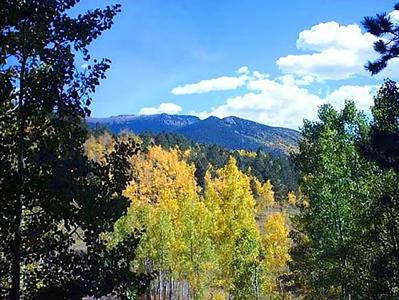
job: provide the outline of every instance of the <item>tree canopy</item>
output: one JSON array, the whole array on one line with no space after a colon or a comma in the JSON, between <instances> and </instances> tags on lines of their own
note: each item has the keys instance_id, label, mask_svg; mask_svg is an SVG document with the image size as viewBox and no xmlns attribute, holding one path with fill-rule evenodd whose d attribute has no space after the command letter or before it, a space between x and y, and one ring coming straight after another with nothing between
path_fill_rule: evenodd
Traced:
<instances>
[{"instance_id":1,"label":"tree canopy","mask_svg":"<svg viewBox=\"0 0 399 300\"><path fill-rule=\"evenodd\" d=\"M128 158L138 151L135 143L126 141L115 144L114 150L106 155L102 164L89 160L84 151L84 144L89 134L82 120L90 114L89 107L93 93L105 75L110 63L108 59L97 60L90 57L88 46L113 24L113 19L120 10L119 4L89 11L72 18L68 11L79 2L75 0L26 1L5 1L0 3L0 156L0 297L14 299L80 299L86 295L100 296L113 292L124 295L126 290L139 288L140 277L131 271L130 264L139 237L133 233L110 252L107 248L106 234L112 231L114 224L126 211L129 203L122 193L130 175L127 169ZM87 62L91 66L86 70L75 67L78 58Z\"/></svg>"}]
</instances>

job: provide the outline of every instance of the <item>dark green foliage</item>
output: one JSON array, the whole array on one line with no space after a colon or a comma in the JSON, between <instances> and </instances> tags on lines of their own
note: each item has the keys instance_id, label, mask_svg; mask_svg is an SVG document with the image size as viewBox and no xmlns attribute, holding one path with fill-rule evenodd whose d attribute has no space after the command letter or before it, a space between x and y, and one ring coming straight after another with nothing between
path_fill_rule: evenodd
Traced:
<instances>
[{"instance_id":1,"label":"dark green foliage","mask_svg":"<svg viewBox=\"0 0 399 300\"><path fill-rule=\"evenodd\" d=\"M369 61L365 67L372 75L378 74L380 72L387 66L388 61L394 58L399 56L399 27L393 23L390 17L386 13L377 14L375 17L365 17L362 23L366 30L380 39L374 43L374 50L380 54L380 58L373 62ZM399 4L396 4L394 8L395 10L399 10Z\"/></svg>"},{"instance_id":2,"label":"dark green foliage","mask_svg":"<svg viewBox=\"0 0 399 300\"><path fill-rule=\"evenodd\" d=\"M293 261L291 267L297 283L302 284L302 295L310 299L397 299L399 295L399 119L399 90L395 82L387 80L382 86L375 97L372 112L373 118L371 124L367 124L356 113L352 104L348 106L340 113L327 106L323 107L319 113L320 123L305 122L300 143L300 152L296 157L302 180L301 187L305 195L309 199L310 207L301 206L301 213L293 219L295 229L292 233L295 246L292 250ZM374 17L366 17L363 24L368 32L380 38L373 47L381 55L377 61L367 63L366 68L373 75L378 73L386 67L389 60L399 56L399 27L393 24L387 14L381 14ZM394 10L399 9L398 3Z\"/></svg>"},{"instance_id":3,"label":"dark green foliage","mask_svg":"<svg viewBox=\"0 0 399 300\"><path fill-rule=\"evenodd\" d=\"M0 199L0 298L21 299L80 299L85 295L101 296L111 292L119 293L123 296L127 289L139 288L140 276L132 273L129 265L138 242L138 237L130 237L113 250L107 249L106 234L113 230L114 222L126 212L129 201L121 194L130 177L128 158L137 152L137 146L132 142L118 143L114 152L106 157L106 163L101 165L86 158L83 145L89 134L82 121L90 112L91 95L109 67L109 60L91 61L87 46L105 30L111 27L114 17L120 9L119 5L87 12L73 19L67 13L78 1L69 0L29 1L13 1L3 0L0 5ZM75 56L79 56L92 65L88 71L82 72L75 68Z\"/></svg>"},{"instance_id":4,"label":"dark green foliage","mask_svg":"<svg viewBox=\"0 0 399 300\"><path fill-rule=\"evenodd\" d=\"M367 140L362 143L360 147L362 152L369 160L374 161L380 166L385 169L392 169L397 173L399 173L399 89L397 86L396 82L387 80L380 89L375 98L375 104L372 109L373 121L371 125L370 132Z\"/></svg>"},{"instance_id":5,"label":"dark green foliage","mask_svg":"<svg viewBox=\"0 0 399 300\"><path fill-rule=\"evenodd\" d=\"M143 133L139 135L143 142L144 149L154 145L159 145L168 149L178 146L182 150L192 149L189 162L195 164L197 181L203 188L205 184L204 179L206 172L210 167L213 170L219 169L225 166L230 156L233 155L237 162L239 169L254 176L263 182L270 179L278 200L282 201L286 198L288 191L298 191L298 175L293 162L290 157L273 154L269 154L259 149L254 156L244 155L239 151L233 151L225 149L217 145L210 145L197 143L179 134L167 133L163 133L155 135L151 133Z\"/></svg>"},{"instance_id":6,"label":"dark green foliage","mask_svg":"<svg viewBox=\"0 0 399 300\"><path fill-rule=\"evenodd\" d=\"M399 89L395 82L386 80L374 98L375 103L372 109L373 120L370 126L369 133L358 142L358 147L364 158L377 164L386 173L373 202L373 207L368 217L373 220L370 241L374 242L375 259L371 264L372 279L370 283L371 288L370 298L393 299L399 298L399 188L398 184L399 180ZM380 54L380 58L374 62L369 62L365 67L373 74L377 74L386 67L389 60L399 56L399 27L391 21L387 14L381 14L374 17L365 17L363 24L368 32L380 38L374 45L375 50ZM395 4L394 9L399 11L399 4Z\"/></svg>"},{"instance_id":7,"label":"dark green foliage","mask_svg":"<svg viewBox=\"0 0 399 300\"><path fill-rule=\"evenodd\" d=\"M110 131L107 127L100 124L93 129L91 129L86 123L85 125L92 135L97 138L98 137L106 133L110 134L112 137L112 132L110 132Z\"/></svg>"},{"instance_id":8,"label":"dark green foliage","mask_svg":"<svg viewBox=\"0 0 399 300\"><path fill-rule=\"evenodd\" d=\"M338 112L328 105L321 108L319 114L320 122L305 122L300 143L300 153L295 157L301 176L301 189L309 200L310 206L303 206L299 215L293 219L295 229L292 233L294 244L292 251L293 260L291 267L297 281L303 285L303 292L308 299L397 299L399 290L398 239L398 184L398 176L391 170L380 169L375 163L366 160L358 150L359 141L368 141L372 132L362 115L357 112L353 103L347 103L343 111ZM382 87L379 94L385 96L386 88Z\"/></svg>"},{"instance_id":9,"label":"dark green foliage","mask_svg":"<svg viewBox=\"0 0 399 300\"><path fill-rule=\"evenodd\" d=\"M378 247L376 247L378 260L374 262L372 266L375 278L373 282L376 291L389 297L395 296L398 297L399 289L399 190L399 88L395 82L387 80L381 87L377 94L374 98L375 104L372 110L373 120L371 124L369 134L359 141L359 148L362 155L368 160L376 163L387 175L384 182L381 183L382 187L377 193L371 217L375 222L375 230L374 234L377 239Z\"/></svg>"},{"instance_id":10,"label":"dark green foliage","mask_svg":"<svg viewBox=\"0 0 399 300\"><path fill-rule=\"evenodd\" d=\"M270 179L273 186L273 190L276 194L277 201L285 201L288 193L291 191L298 192L298 173L291 156L284 156L272 154L268 154L259 148L255 157L251 157L243 155L236 151L234 153L239 169L249 174L253 175L258 179L263 182Z\"/></svg>"},{"instance_id":11,"label":"dark green foliage","mask_svg":"<svg viewBox=\"0 0 399 300\"><path fill-rule=\"evenodd\" d=\"M320 122L305 122L302 131L302 138L300 142L300 152L295 158L301 173L302 182L301 187L305 195L309 198L310 206L301 209L301 213L294 222L298 231L293 234L295 245L292 252L293 258L292 269L308 289L312 291L312 295L321 298L346 299L355 297L360 291L356 288L353 273L358 277L361 273L357 261L361 252L357 252L357 239L361 231L361 219L358 214L359 202L363 201L369 191L367 187L363 185L367 180L369 169L356 152L355 142L356 136L362 133L365 129L365 121L355 110L353 103L348 103L341 113L336 112L330 105L324 105L319 112ZM363 190L357 190L360 184Z\"/></svg>"}]
</instances>

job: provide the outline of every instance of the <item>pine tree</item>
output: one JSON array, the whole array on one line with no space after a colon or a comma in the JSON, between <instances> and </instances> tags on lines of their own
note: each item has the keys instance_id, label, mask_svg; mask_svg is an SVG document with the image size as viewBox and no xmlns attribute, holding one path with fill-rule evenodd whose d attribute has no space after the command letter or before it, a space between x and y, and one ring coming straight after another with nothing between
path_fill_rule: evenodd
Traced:
<instances>
[{"instance_id":1,"label":"pine tree","mask_svg":"<svg viewBox=\"0 0 399 300\"><path fill-rule=\"evenodd\" d=\"M373 202L372 212L373 228L375 228L372 239L375 244L375 259L372 263L372 285L376 295L383 295L386 297L396 297L399 289L399 201L398 193L399 161L399 88L395 82L387 80L381 87L374 99L374 105L372 109L373 120L367 135L360 140L358 145L361 155L368 160L377 164L382 169L379 180L376 181L375 198Z\"/></svg>"},{"instance_id":2,"label":"pine tree","mask_svg":"<svg viewBox=\"0 0 399 300\"><path fill-rule=\"evenodd\" d=\"M113 24L113 18L120 10L120 5L89 11L74 18L67 13L79 1L71 0L27 1L4 1L0 5L0 87L0 197L1 201L0 212L0 297L14 299L80 299L85 295L101 296L111 292L123 294L128 288L137 289L139 279L128 267L138 241L132 234L111 251L107 251L106 240L102 238L113 229L114 222L126 212L128 203L122 192L129 177L127 160L136 150L126 143L119 143L112 154L106 156L103 164L99 164L86 158L83 145L89 134L82 120L90 114L89 107L92 95L109 66L109 60L91 60L88 49L89 45ZM87 71L79 70L74 63L78 56L91 65Z\"/></svg>"},{"instance_id":3,"label":"pine tree","mask_svg":"<svg viewBox=\"0 0 399 300\"><path fill-rule=\"evenodd\" d=\"M389 61L399 56L399 28L394 23L390 16L385 13L381 13L376 15L375 17L365 17L362 23L366 30L371 34L378 38L379 38L374 44L374 49L380 56L378 59L372 62L370 61L366 64L365 68L373 75L377 74L387 67ZM399 10L399 3L394 6L395 11Z\"/></svg>"}]
</instances>

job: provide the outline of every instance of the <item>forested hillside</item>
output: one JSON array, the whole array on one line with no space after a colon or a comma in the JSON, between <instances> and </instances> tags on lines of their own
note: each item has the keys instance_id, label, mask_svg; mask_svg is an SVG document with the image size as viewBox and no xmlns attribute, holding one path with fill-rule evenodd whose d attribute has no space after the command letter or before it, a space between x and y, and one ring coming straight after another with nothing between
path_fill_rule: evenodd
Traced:
<instances>
[{"instance_id":1,"label":"forested hillside","mask_svg":"<svg viewBox=\"0 0 399 300\"><path fill-rule=\"evenodd\" d=\"M232 116L221 119L213 116L203 120L193 116L159 114L157 115L145 115L133 116L125 115L106 118L88 118L87 121L89 126L93 129L105 127L115 134L128 130L136 134L140 134L144 132L149 132L154 134L165 133L177 133L182 135L199 143L211 145L215 144L230 150L245 150L254 151L261 149L266 152L283 155L288 155L293 152L297 151L297 144L299 137L299 132L291 129L268 126L251 121Z\"/></svg>"},{"instance_id":2,"label":"forested hillside","mask_svg":"<svg viewBox=\"0 0 399 300\"><path fill-rule=\"evenodd\" d=\"M253 176L262 182L270 180L273 185L273 189L279 202L285 200L289 191L298 192L298 174L295 168L293 160L290 157L267 153L261 150L254 152L243 150L239 150L231 151L217 145L208 145L195 142L179 134L171 133L161 133L157 134L143 133L136 137L142 146L142 149L145 153L151 146L160 146L166 149L172 149L177 148L182 151L188 151L187 161L195 166L195 174L197 182L201 187L205 188L205 175L207 171L214 172L226 165L230 156L234 157L240 170L249 175ZM112 135L106 130L93 131L93 139L97 138L97 142L105 144L102 147L110 147L106 145L112 140Z\"/></svg>"}]
</instances>

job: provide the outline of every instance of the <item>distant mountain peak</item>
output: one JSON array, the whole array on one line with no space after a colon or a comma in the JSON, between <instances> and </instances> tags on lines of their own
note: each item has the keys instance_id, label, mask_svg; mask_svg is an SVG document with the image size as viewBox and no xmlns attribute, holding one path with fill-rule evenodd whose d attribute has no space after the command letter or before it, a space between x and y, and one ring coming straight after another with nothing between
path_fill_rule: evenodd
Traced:
<instances>
[{"instance_id":1,"label":"distant mountain peak","mask_svg":"<svg viewBox=\"0 0 399 300\"><path fill-rule=\"evenodd\" d=\"M219 117L215 116L211 116L213 115L210 116L205 119L204 118L204 122L206 120L221 120Z\"/></svg>"},{"instance_id":2,"label":"distant mountain peak","mask_svg":"<svg viewBox=\"0 0 399 300\"><path fill-rule=\"evenodd\" d=\"M286 154L297 150L297 144L299 137L299 132L293 129L274 127L269 126L252 121L233 116L226 117L221 119L215 116L211 116L203 120L195 116L187 115L173 115L163 113L154 115L125 115L113 116L109 118L88 118L87 121L91 128L95 128L98 124L108 127L113 133L118 133L124 130L128 130L138 134L145 132L152 132L156 134L162 132L179 133L199 143L216 144L231 150L242 149L255 151L260 148L266 151L275 153Z\"/></svg>"}]
</instances>

